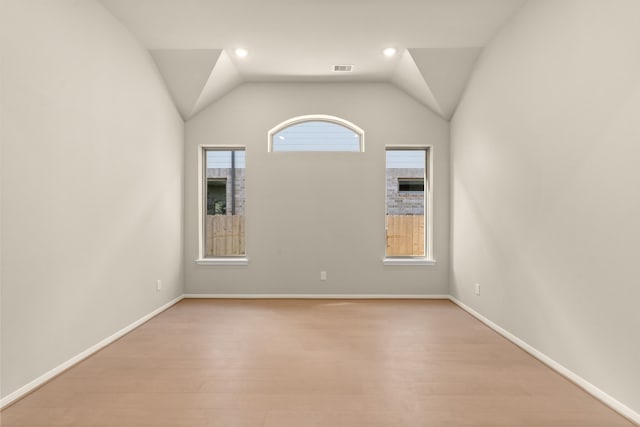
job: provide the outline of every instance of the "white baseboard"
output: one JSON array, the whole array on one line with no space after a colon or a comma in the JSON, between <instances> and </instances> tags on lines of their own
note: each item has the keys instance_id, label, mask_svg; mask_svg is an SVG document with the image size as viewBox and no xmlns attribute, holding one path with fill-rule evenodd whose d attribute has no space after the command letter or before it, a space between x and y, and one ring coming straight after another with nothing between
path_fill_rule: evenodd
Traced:
<instances>
[{"instance_id":1,"label":"white baseboard","mask_svg":"<svg viewBox=\"0 0 640 427\"><path fill-rule=\"evenodd\" d=\"M630 408L598 388L586 380L514 335L496 324L456 298L451 295L450 300L467 312L504 337L518 346L525 351L574 383L615 411L640 426L640 414Z\"/></svg>"},{"instance_id":2,"label":"white baseboard","mask_svg":"<svg viewBox=\"0 0 640 427\"><path fill-rule=\"evenodd\" d=\"M183 295L167 303L150 313L132 323L119 331L108 337L77 355L18 389L0 400L0 410L8 406L12 403L28 394L56 376L100 350L149 320L178 302L183 299Z\"/></svg>"},{"instance_id":3,"label":"white baseboard","mask_svg":"<svg viewBox=\"0 0 640 427\"><path fill-rule=\"evenodd\" d=\"M428 294L339 294L184 294L184 299L450 299L450 295Z\"/></svg>"}]
</instances>

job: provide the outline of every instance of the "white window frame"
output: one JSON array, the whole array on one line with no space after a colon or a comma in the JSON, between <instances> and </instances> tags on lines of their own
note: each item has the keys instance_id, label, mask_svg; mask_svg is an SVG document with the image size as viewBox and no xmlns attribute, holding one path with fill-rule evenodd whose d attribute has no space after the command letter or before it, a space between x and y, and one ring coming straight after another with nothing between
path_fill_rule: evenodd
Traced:
<instances>
[{"instance_id":1,"label":"white window frame","mask_svg":"<svg viewBox=\"0 0 640 427\"><path fill-rule=\"evenodd\" d=\"M425 265L430 266L436 264L434 249L434 233L433 229L434 217L433 199L434 187L434 168L433 164L434 152L434 147L431 145L385 145L385 171L384 175L385 191L384 205L385 225L386 223L387 204L386 183L386 152L392 150L410 150L414 151L423 150L425 153L425 166L426 170L424 178L424 202L426 207L425 212L425 244L426 250L424 256L386 256L386 225L384 232L384 238L385 246L384 251L383 264L392 266L403 265Z\"/></svg>"},{"instance_id":2,"label":"white window frame","mask_svg":"<svg viewBox=\"0 0 640 427\"><path fill-rule=\"evenodd\" d=\"M245 256L205 257L205 242L204 238L205 226L205 205L204 201L206 184L205 183L207 179L205 170L206 166L206 157L205 152L212 150L220 151L231 150L243 150L245 153L245 163L246 161L246 147L239 145L218 145L203 144L198 145L197 176L197 185L198 239L198 257L195 262L199 265L220 266L235 266L248 265L249 260L246 254L249 251L245 250ZM246 219L246 203L245 205L245 221ZM245 240L245 248L247 243Z\"/></svg>"},{"instance_id":3,"label":"white window frame","mask_svg":"<svg viewBox=\"0 0 640 427\"><path fill-rule=\"evenodd\" d=\"M365 139L364 130L352 123L339 117L319 114L312 115L307 115L295 117L287 120L279 124L270 130L268 132L268 152L274 152L273 147L273 139L274 135L284 129L300 123L314 121L319 121L333 123L350 129L358 135L360 143L360 151L361 153L365 151ZM349 154L350 151L343 151ZM303 151L293 151L296 152L305 152Z\"/></svg>"}]
</instances>

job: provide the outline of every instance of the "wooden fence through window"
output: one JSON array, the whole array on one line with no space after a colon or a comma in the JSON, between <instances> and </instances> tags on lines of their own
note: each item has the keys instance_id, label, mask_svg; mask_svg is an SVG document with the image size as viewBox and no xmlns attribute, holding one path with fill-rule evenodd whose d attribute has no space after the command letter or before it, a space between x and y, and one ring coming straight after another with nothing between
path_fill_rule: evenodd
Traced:
<instances>
[{"instance_id":1,"label":"wooden fence through window","mask_svg":"<svg viewBox=\"0 0 640 427\"><path fill-rule=\"evenodd\" d=\"M227 256L238 256L245 255L245 219L243 215L207 215L206 224L206 257ZM425 227L424 215L386 215L386 256L425 256Z\"/></svg>"},{"instance_id":2,"label":"wooden fence through window","mask_svg":"<svg viewBox=\"0 0 640 427\"><path fill-rule=\"evenodd\" d=\"M386 215L386 256L425 256L425 219L424 215Z\"/></svg>"},{"instance_id":3,"label":"wooden fence through window","mask_svg":"<svg viewBox=\"0 0 640 427\"><path fill-rule=\"evenodd\" d=\"M245 255L245 217L242 215L207 215L206 220L206 237L205 256L209 257L226 256L238 256Z\"/></svg>"}]
</instances>

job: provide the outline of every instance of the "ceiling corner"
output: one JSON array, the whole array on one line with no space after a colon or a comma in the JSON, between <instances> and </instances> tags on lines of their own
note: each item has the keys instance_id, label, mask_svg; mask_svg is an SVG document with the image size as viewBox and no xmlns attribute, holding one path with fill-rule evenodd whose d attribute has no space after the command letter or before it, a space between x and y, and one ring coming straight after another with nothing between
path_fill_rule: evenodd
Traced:
<instances>
[{"instance_id":1,"label":"ceiling corner","mask_svg":"<svg viewBox=\"0 0 640 427\"><path fill-rule=\"evenodd\" d=\"M395 69L391 79L392 84L396 86L421 103L441 117L446 118L442 109L427 83L420 72L409 50L405 50L402 55Z\"/></svg>"},{"instance_id":2,"label":"ceiling corner","mask_svg":"<svg viewBox=\"0 0 640 427\"><path fill-rule=\"evenodd\" d=\"M206 86L222 52L222 49L164 49L149 51L155 61L176 106L182 117L186 120L191 116L202 93Z\"/></svg>"},{"instance_id":3,"label":"ceiling corner","mask_svg":"<svg viewBox=\"0 0 640 427\"><path fill-rule=\"evenodd\" d=\"M226 51L222 51L213 69L210 74L208 79L189 117L190 118L221 98L243 82L243 78Z\"/></svg>"},{"instance_id":4,"label":"ceiling corner","mask_svg":"<svg viewBox=\"0 0 640 427\"><path fill-rule=\"evenodd\" d=\"M416 48L408 49L422 77L431 91L441 109L444 118L450 120L463 94L475 65L477 59L482 51L482 47L464 47L460 48Z\"/></svg>"}]
</instances>

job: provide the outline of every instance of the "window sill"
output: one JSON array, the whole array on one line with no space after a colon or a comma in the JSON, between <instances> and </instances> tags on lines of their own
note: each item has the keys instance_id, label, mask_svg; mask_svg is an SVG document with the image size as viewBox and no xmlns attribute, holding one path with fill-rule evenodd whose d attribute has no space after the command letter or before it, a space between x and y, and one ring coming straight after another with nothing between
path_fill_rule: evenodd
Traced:
<instances>
[{"instance_id":1,"label":"window sill","mask_svg":"<svg viewBox=\"0 0 640 427\"><path fill-rule=\"evenodd\" d=\"M198 265L213 266L241 266L248 265L249 261L248 258L244 257L233 258L204 258L198 259L194 262Z\"/></svg>"},{"instance_id":2,"label":"window sill","mask_svg":"<svg viewBox=\"0 0 640 427\"><path fill-rule=\"evenodd\" d=\"M436 264L436 261L432 259L422 258L383 258L383 265L417 265L432 266Z\"/></svg>"}]
</instances>

